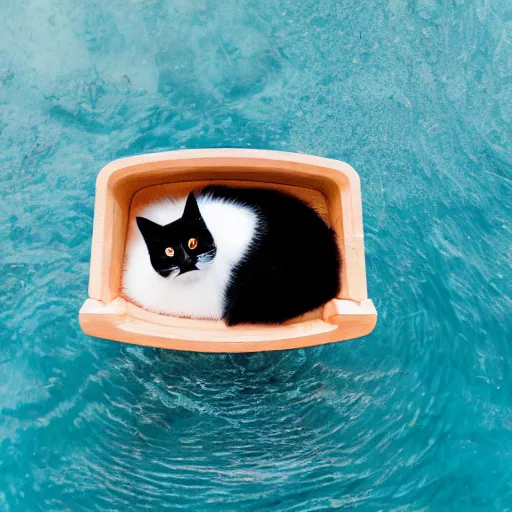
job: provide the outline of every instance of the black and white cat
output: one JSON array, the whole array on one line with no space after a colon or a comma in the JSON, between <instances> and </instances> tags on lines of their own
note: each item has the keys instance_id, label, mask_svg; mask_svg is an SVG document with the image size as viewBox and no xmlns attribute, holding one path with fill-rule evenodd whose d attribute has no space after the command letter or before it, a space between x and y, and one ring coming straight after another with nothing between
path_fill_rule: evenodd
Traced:
<instances>
[{"instance_id":1,"label":"black and white cat","mask_svg":"<svg viewBox=\"0 0 512 512\"><path fill-rule=\"evenodd\" d=\"M138 230L127 246L123 280L123 294L149 311L191 318L224 319L228 325L247 323L277 324L315 309L339 294L340 258L335 235L314 210L299 199L275 190L218 186L208 186L196 196L191 192L185 200L163 200L148 206L137 219Z\"/></svg>"}]
</instances>

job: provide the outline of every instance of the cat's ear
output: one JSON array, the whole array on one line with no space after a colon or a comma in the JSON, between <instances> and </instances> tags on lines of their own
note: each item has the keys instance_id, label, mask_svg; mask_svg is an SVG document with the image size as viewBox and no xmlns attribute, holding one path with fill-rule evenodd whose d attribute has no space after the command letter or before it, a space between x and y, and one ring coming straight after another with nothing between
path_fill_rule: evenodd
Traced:
<instances>
[{"instance_id":1,"label":"cat's ear","mask_svg":"<svg viewBox=\"0 0 512 512\"><path fill-rule=\"evenodd\" d=\"M162 228L160 225L146 218L142 217L136 217L136 222L139 229L145 241L152 239L159 238Z\"/></svg>"},{"instance_id":2,"label":"cat's ear","mask_svg":"<svg viewBox=\"0 0 512 512\"><path fill-rule=\"evenodd\" d=\"M193 192L190 192L187 198L182 218L189 221L194 220L201 220L202 216L199 209L196 198Z\"/></svg>"}]
</instances>

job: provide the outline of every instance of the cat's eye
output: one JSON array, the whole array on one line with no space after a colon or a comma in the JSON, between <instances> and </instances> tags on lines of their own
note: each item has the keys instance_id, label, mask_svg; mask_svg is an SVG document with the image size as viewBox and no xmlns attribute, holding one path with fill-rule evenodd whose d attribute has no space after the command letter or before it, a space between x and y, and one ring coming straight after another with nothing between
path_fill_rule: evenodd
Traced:
<instances>
[{"instance_id":1,"label":"cat's eye","mask_svg":"<svg viewBox=\"0 0 512 512\"><path fill-rule=\"evenodd\" d=\"M173 257L175 252L173 248L169 247L168 246L165 250L165 254L169 257Z\"/></svg>"},{"instance_id":2,"label":"cat's eye","mask_svg":"<svg viewBox=\"0 0 512 512\"><path fill-rule=\"evenodd\" d=\"M189 249L193 250L197 248L198 244L198 240L194 238L190 238L192 239L189 239L188 244Z\"/></svg>"}]
</instances>

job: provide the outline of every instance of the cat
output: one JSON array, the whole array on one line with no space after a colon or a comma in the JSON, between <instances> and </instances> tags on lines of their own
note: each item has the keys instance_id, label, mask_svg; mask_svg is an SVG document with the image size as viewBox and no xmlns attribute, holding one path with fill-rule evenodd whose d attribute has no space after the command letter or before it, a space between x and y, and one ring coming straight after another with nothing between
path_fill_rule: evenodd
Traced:
<instances>
[{"instance_id":1,"label":"cat","mask_svg":"<svg viewBox=\"0 0 512 512\"><path fill-rule=\"evenodd\" d=\"M163 200L147 206L136 219L138 229L127 245L123 277L123 294L147 310L182 317L224 320L230 326L241 324L279 324L318 308L339 294L341 260L335 234L312 208L294 196L273 189L241 188L213 185L205 188L196 196L192 191L185 200Z\"/></svg>"}]
</instances>

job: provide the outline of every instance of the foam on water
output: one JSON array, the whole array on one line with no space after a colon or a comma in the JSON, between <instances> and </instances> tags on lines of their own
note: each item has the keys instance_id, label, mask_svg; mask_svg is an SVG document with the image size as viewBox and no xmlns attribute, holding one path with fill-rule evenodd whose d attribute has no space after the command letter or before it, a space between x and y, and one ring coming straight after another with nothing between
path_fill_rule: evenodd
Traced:
<instances>
[{"instance_id":1,"label":"foam on water","mask_svg":"<svg viewBox=\"0 0 512 512\"><path fill-rule=\"evenodd\" d=\"M0 19L0 337L0 509L8 511L63 510L346 510L507 510L512 508L512 384L511 313L512 11L507 0L384 2L261 0L135 1L5 0ZM278 149L311 153L346 160L359 171L363 187L369 290L380 314L379 326L367 339L298 351L231 356L164 352L91 339L80 333L76 314L86 295L95 175L112 158L156 150L222 146Z\"/></svg>"}]
</instances>

